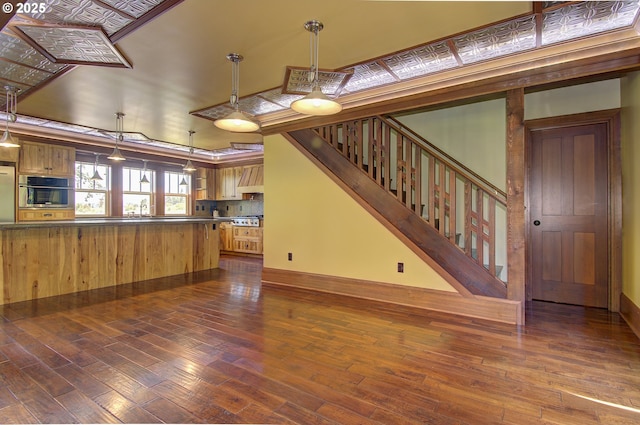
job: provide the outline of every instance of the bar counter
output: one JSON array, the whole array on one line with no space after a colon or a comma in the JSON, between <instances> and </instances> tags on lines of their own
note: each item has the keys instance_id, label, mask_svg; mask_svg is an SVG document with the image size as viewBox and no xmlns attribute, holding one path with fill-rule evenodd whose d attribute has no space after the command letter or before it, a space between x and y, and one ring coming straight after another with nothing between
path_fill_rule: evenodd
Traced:
<instances>
[{"instance_id":1,"label":"bar counter","mask_svg":"<svg viewBox=\"0 0 640 425\"><path fill-rule=\"evenodd\" d=\"M0 235L1 265L0 287L3 295L1 304L6 304L118 285L128 283L210 269L219 267L219 236L218 223L226 220L220 219L190 217L186 218L128 218L82 219L63 221L0 223Z\"/></svg>"}]
</instances>

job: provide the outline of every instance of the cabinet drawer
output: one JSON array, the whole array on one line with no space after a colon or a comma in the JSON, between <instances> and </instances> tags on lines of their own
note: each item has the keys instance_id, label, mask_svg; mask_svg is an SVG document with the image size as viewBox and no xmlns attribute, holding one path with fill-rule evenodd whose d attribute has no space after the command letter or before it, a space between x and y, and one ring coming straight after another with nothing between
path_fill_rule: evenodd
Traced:
<instances>
[{"instance_id":1,"label":"cabinet drawer","mask_svg":"<svg viewBox=\"0 0 640 425\"><path fill-rule=\"evenodd\" d=\"M18 221L36 221L59 220L70 220L75 218L75 210L71 209L23 209L18 211Z\"/></svg>"},{"instance_id":2,"label":"cabinet drawer","mask_svg":"<svg viewBox=\"0 0 640 425\"><path fill-rule=\"evenodd\" d=\"M251 227L233 226L233 232L234 238L262 238L262 228L258 227Z\"/></svg>"},{"instance_id":3,"label":"cabinet drawer","mask_svg":"<svg viewBox=\"0 0 640 425\"><path fill-rule=\"evenodd\" d=\"M241 252L258 254L262 254L262 250L263 250L261 241L243 239L245 240L235 240L234 238L233 245L233 250L237 252Z\"/></svg>"}]
</instances>

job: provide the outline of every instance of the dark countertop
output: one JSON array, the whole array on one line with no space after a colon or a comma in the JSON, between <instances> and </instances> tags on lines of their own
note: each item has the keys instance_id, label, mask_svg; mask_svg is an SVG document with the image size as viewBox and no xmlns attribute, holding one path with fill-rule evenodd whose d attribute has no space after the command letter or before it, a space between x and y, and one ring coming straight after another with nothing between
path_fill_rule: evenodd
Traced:
<instances>
[{"instance_id":1,"label":"dark countertop","mask_svg":"<svg viewBox=\"0 0 640 425\"><path fill-rule=\"evenodd\" d=\"M9 229L41 228L54 227L67 227L90 226L130 225L151 224L167 224L212 223L228 222L231 219L223 217L214 218L210 217L167 217L117 218L77 218L73 220L47 221L26 221L14 223L12 222L0 222L0 230Z\"/></svg>"}]
</instances>

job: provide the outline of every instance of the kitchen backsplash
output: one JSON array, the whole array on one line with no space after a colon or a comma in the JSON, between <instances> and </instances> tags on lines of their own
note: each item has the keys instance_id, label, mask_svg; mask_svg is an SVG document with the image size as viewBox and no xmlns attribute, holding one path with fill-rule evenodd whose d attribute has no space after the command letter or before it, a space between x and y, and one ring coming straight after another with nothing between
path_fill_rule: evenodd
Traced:
<instances>
[{"instance_id":1,"label":"kitchen backsplash","mask_svg":"<svg viewBox=\"0 0 640 425\"><path fill-rule=\"evenodd\" d=\"M254 195L254 200L238 200L216 201L196 201L196 205L194 215L199 216L212 216L214 209L217 209L220 216L225 217L250 216L264 216L264 204L263 206L264 195L260 193Z\"/></svg>"}]
</instances>

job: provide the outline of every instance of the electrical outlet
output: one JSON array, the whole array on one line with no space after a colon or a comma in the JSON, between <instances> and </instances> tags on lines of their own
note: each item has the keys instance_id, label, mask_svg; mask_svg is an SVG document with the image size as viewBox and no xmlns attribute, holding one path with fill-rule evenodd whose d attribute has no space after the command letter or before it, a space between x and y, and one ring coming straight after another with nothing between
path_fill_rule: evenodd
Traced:
<instances>
[{"instance_id":1,"label":"electrical outlet","mask_svg":"<svg viewBox=\"0 0 640 425\"><path fill-rule=\"evenodd\" d=\"M397 265L397 272L402 273L404 272L404 263L400 262L398 262Z\"/></svg>"},{"instance_id":2,"label":"electrical outlet","mask_svg":"<svg viewBox=\"0 0 640 425\"><path fill-rule=\"evenodd\" d=\"M288 261L292 261L292 254L290 251L288 254Z\"/></svg>"}]
</instances>

